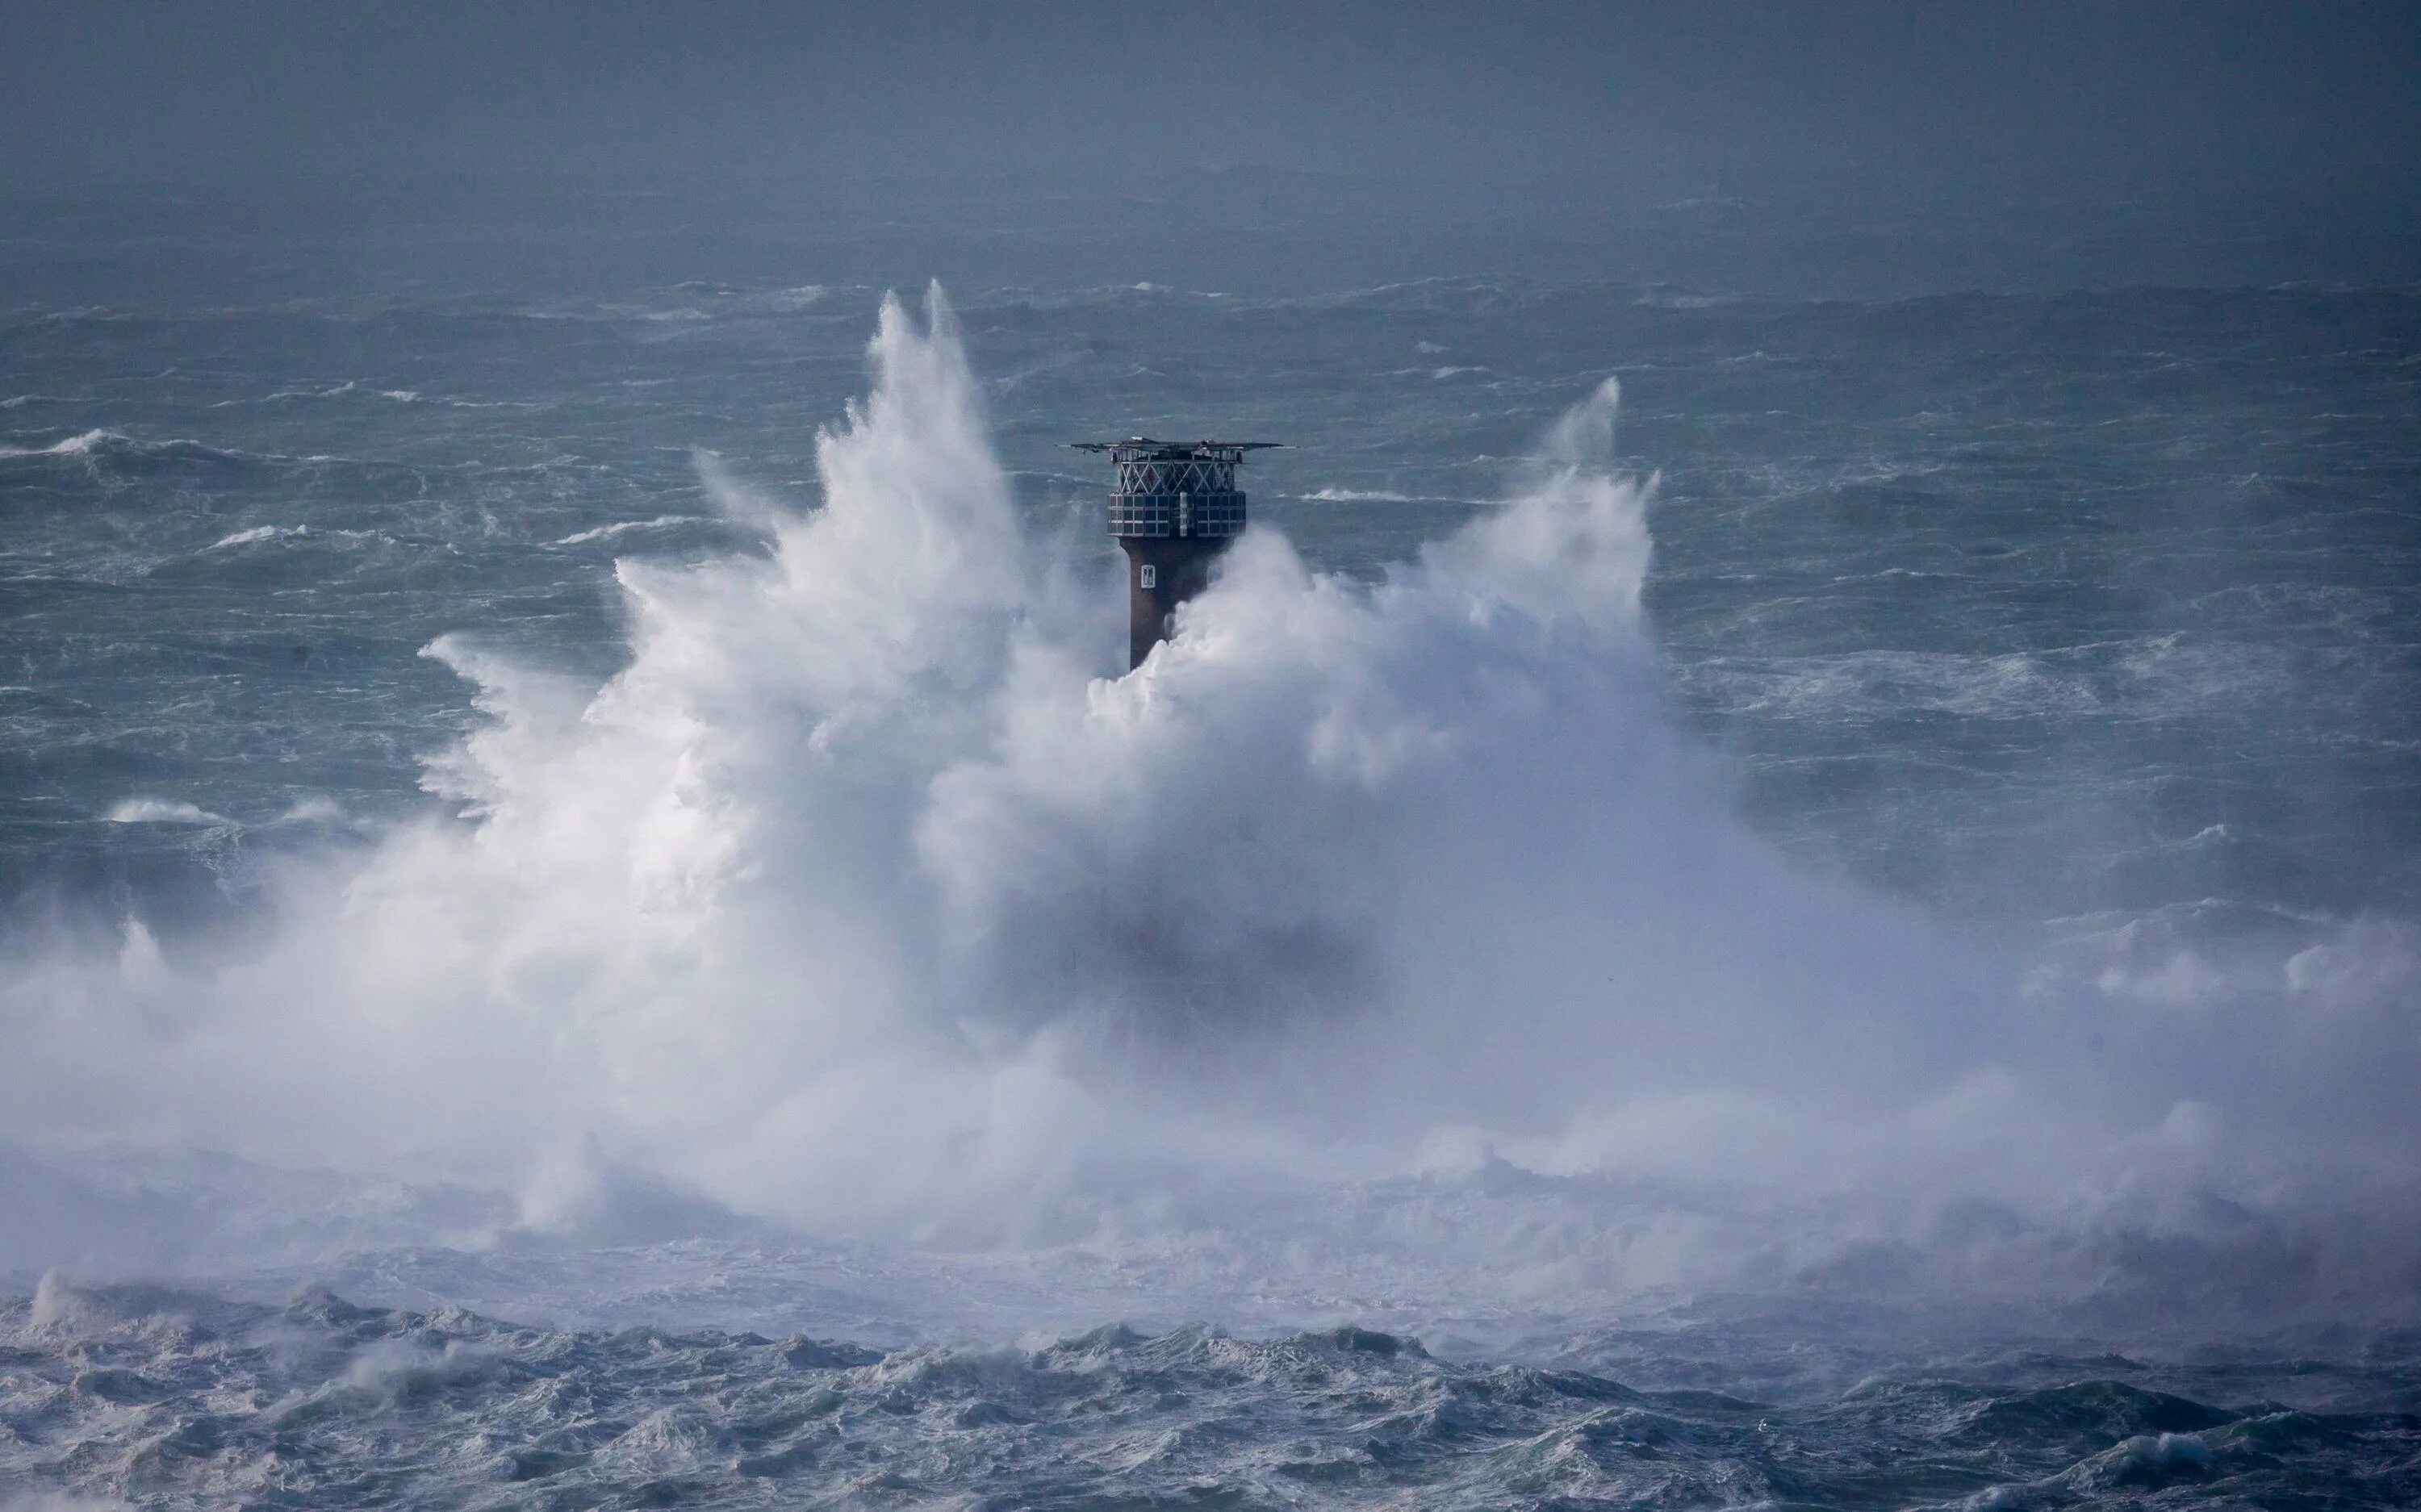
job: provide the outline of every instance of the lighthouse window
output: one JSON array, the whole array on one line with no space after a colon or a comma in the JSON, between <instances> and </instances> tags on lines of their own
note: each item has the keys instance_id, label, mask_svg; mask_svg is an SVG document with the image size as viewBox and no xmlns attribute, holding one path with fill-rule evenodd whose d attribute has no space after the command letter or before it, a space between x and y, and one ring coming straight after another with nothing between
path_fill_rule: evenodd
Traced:
<instances>
[{"instance_id":1,"label":"lighthouse window","mask_svg":"<svg viewBox=\"0 0 2421 1512\"><path fill-rule=\"evenodd\" d=\"M1147 590L1154 589L1156 585L1156 566L1148 564L1139 567L1138 583L1140 587Z\"/></svg>"}]
</instances>

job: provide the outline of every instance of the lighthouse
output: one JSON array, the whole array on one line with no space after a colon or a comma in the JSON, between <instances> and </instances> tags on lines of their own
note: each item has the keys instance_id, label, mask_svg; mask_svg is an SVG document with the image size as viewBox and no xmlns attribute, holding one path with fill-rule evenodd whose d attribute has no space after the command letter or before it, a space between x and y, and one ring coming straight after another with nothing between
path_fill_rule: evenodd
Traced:
<instances>
[{"instance_id":1,"label":"lighthouse","mask_svg":"<svg viewBox=\"0 0 2421 1512\"><path fill-rule=\"evenodd\" d=\"M1110 455L1116 470L1116 487L1109 496L1109 531L1126 554L1130 595L1130 669L1139 666L1172 630L1175 608L1206 586L1212 562L1245 527L1247 496L1237 488L1236 472L1248 451L1275 447L1275 443L1206 441L1176 444L1139 437L1124 441L1076 444L1076 449Z\"/></svg>"}]
</instances>

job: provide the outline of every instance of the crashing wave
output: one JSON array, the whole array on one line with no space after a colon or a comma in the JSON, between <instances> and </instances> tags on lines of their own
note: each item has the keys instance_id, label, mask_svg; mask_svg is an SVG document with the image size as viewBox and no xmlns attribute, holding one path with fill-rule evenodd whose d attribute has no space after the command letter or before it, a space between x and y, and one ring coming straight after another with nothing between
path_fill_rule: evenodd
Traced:
<instances>
[{"instance_id":1,"label":"crashing wave","mask_svg":"<svg viewBox=\"0 0 2421 1512\"><path fill-rule=\"evenodd\" d=\"M1367 585L1310 569L1277 532L1251 531L1144 667L1121 677L1116 595L1027 535L986 432L978 384L938 290L922 327L895 301L880 315L871 393L818 441L820 501L801 511L701 463L706 491L758 547L692 564L618 562L630 659L602 687L536 668L468 633L428 647L471 685L480 724L428 763L424 785L445 807L371 846L282 869L270 938L237 959L48 954L0 983L0 1134L29 1142L118 1140L525 1191L589 1140L644 1187L800 1228L948 1242L1286 1246L1348 1271L1372 1249L1507 1299L1602 1299L1699 1285L2158 1291L2161 1276L2269 1305L2392 1307L2420 1241L2401 1093L2421 1061L2406 1001L2338 1014L2327 983L2367 976L2323 960L2297 990L2188 1004L2029 982L2029 965L1781 860L1733 815L1728 773L1664 717L1663 677L1640 612L1651 485L1613 472L1611 382L1557 424L1502 504Z\"/></svg>"}]
</instances>

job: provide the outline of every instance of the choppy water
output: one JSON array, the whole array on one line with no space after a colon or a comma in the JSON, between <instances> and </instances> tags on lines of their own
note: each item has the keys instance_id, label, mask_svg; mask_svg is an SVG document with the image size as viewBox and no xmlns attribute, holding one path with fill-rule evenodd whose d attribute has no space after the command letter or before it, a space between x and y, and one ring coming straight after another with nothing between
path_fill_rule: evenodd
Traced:
<instances>
[{"instance_id":1,"label":"choppy water","mask_svg":"<svg viewBox=\"0 0 2421 1512\"><path fill-rule=\"evenodd\" d=\"M1445 1363L1410 1340L1350 1327L1254 1341L1195 1326L1150 1337L1115 1325L1035 1348L874 1350L806 1338L641 1327L605 1333L509 1326L456 1308L415 1313L360 1307L319 1290L274 1309L132 1287L80 1294L55 1287L0 1313L14 1462L131 1491L266 1507L435 1504L719 1505L945 1504L1064 1508L1180 1505L1873 1505L2402 1504L2421 1490L2421 1428L2410 1370L2375 1366L2297 1375L2293 1394L2321 1406L2257 1399L2225 1407L2178 1392L2241 1389L2243 1364L2155 1367L2116 1356L1994 1358L1965 1380L1874 1378L1835 1394L1779 1402L1690 1386L1646 1390L1579 1366Z\"/></svg>"},{"instance_id":2,"label":"choppy water","mask_svg":"<svg viewBox=\"0 0 2421 1512\"><path fill-rule=\"evenodd\" d=\"M945 253L963 348L902 321L854 429L881 283L923 273L913 246L637 235L148 235L61 219L7 246L0 379L0 852L13 972L0 1139L0 1474L11 1491L192 1504L2404 1504L2417 1497L2413 1083L2421 1055L2421 304L2409 288L2305 285L1804 298L1541 269L1373 285L1317 272L1223 288L1139 242L1131 275L1054 287L1036 248ZM1299 553L1252 555L1165 666L1117 684L1122 641L1093 467L1060 442L1139 431L1284 439L1250 469L1255 516Z\"/></svg>"}]
</instances>

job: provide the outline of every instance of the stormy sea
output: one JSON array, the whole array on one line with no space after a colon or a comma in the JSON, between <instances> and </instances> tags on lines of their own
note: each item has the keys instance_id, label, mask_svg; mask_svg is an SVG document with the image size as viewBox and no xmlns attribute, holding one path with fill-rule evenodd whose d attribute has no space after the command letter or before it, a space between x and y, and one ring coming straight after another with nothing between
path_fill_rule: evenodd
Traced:
<instances>
[{"instance_id":1,"label":"stormy sea","mask_svg":"<svg viewBox=\"0 0 2421 1512\"><path fill-rule=\"evenodd\" d=\"M2421 1504L2421 310L2412 284L2299 273L2293 240L2029 221L2025 235L1832 221L1725 200L1668 206L1613 240L1456 244L1376 217L1276 227L1210 263L1147 201L1111 217L993 205L984 232L632 199L497 210L209 201L28 210L0 238L0 1508L493 1506L2389 1507ZM1066 444L1141 435L1283 442L1245 463L1252 528L1133 673L1102 463Z\"/></svg>"}]
</instances>

